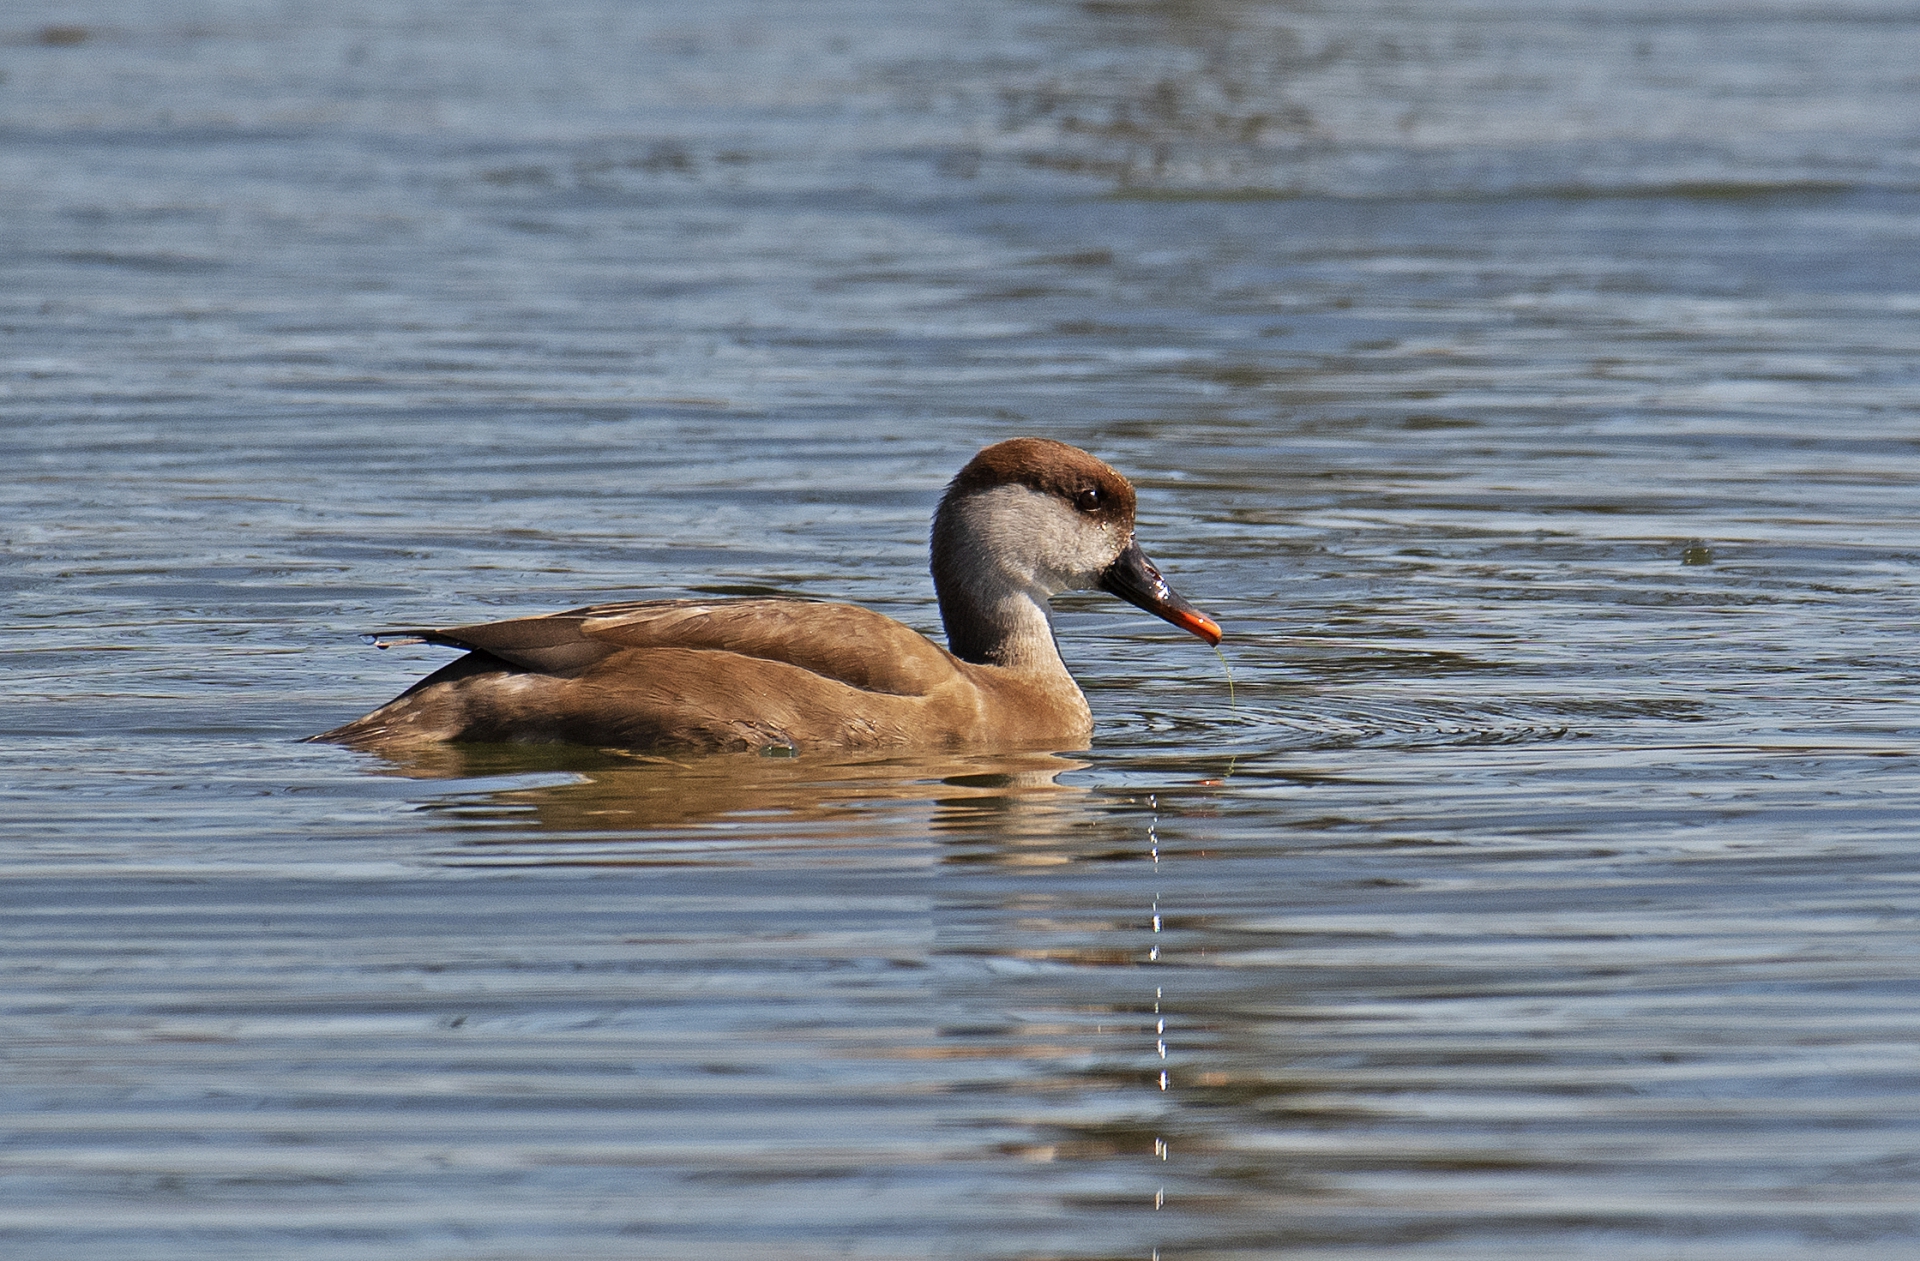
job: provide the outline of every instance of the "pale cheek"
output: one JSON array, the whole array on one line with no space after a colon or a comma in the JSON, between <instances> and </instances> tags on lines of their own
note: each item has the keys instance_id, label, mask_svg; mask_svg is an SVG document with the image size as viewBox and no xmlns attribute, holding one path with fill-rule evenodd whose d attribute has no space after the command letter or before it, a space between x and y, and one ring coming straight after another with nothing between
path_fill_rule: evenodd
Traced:
<instances>
[{"instance_id":1,"label":"pale cheek","mask_svg":"<svg viewBox=\"0 0 1920 1261\"><path fill-rule=\"evenodd\" d=\"M1096 578L1108 568L1126 546L1128 538L1124 533L1108 527L1095 536L1095 545L1089 549L1085 561L1086 571Z\"/></svg>"},{"instance_id":2,"label":"pale cheek","mask_svg":"<svg viewBox=\"0 0 1920 1261\"><path fill-rule=\"evenodd\" d=\"M1074 571L1069 577L1071 586L1083 589L1095 585L1099 577L1119 552L1122 545L1114 543L1110 531L1103 529L1087 529L1079 522L1075 522L1079 528L1074 542L1072 566Z\"/></svg>"},{"instance_id":3,"label":"pale cheek","mask_svg":"<svg viewBox=\"0 0 1920 1261\"><path fill-rule=\"evenodd\" d=\"M1110 523L1096 524L1056 497L1016 487L1000 487L976 496L963 507L968 532L978 544L964 559L983 567L991 566L1017 586L1047 593L1091 587L1126 545L1129 532Z\"/></svg>"},{"instance_id":4,"label":"pale cheek","mask_svg":"<svg viewBox=\"0 0 1920 1261\"><path fill-rule=\"evenodd\" d=\"M1065 552L1071 558L1067 563L1072 572L1061 575L1067 587L1082 589L1095 585L1099 577L1124 547L1125 538L1116 538L1116 532L1110 527L1088 528L1084 518L1075 517L1068 525L1070 536Z\"/></svg>"}]
</instances>

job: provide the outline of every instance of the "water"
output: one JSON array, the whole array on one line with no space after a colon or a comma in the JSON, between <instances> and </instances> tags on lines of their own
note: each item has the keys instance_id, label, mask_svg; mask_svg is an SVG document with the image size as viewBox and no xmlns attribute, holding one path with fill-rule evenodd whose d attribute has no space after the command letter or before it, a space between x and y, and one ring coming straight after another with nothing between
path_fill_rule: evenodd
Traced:
<instances>
[{"instance_id":1,"label":"water","mask_svg":"<svg viewBox=\"0 0 1920 1261\"><path fill-rule=\"evenodd\" d=\"M1900 4L812 4L808 5L15 3L0 23L0 326L5 564L0 1234L10 1257L1010 1257L1906 1257L1920 1235L1915 612L1920 322L1920 16ZM850 598L936 631L923 539L937 489L980 444L1032 431L1087 445L1138 479L1144 542L1183 593L1223 622L1237 692L1198 642L1102 596L1063 599L1059 630L1101 725L1093 749L1065 756L644 761L591 751L469 750L408 767L296 740L386 700L445 654L366 649L355 633L649 595L775 591Z\"/></svg>"}]
</instances>

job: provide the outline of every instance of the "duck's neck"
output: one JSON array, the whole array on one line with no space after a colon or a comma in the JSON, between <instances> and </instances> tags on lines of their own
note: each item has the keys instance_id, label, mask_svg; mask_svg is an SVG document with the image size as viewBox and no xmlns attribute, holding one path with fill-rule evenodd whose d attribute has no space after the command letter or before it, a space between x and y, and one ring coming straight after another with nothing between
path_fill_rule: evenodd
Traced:
<instances>
[{"instance_id":1,"label":"duck's neck","mask_svg":"<svg viewBox=\"0 0 1920 1261\"><path fill-rule=\"evenodd\" d=\"M932 572L951 652L963 660L1049 676L1050 683L1078 692L1055 643L1048 600L1053 593L1044 577L1026 572L1006 559L1016 552L997 537L995 514L978 497L943 503L933 528Z\"/></svg>"},{"instance_id":2,"label":"duck's neck","mask_svg":"<svg viewBox=\"0 0 1920 1261\"><path fill-rule=\"evenodd\" d=\"M1058 675L1071 685L1071 678L1057 648L1046 603L1025 591L983 593L976 591L952 592L943 586L939 593L941 610L951 652L969 662Z\"/></svg>"}]
</instances>

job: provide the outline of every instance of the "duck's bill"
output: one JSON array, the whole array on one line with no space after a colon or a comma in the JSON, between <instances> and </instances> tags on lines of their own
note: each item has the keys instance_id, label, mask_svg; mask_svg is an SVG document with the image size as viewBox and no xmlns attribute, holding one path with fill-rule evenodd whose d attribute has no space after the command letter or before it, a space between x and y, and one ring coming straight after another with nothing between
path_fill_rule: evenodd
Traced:
<instances>
[{"instance_id":1,"label":"duck's bill","mask_svg":"<svg viewBox=\"0 0 1920 1261\"><path fill-rule=\"evenodd\" d=\"M1135 542L1131 542L1102 574L1098 584L1101 589L1141 608L1201 638L1210 644L1219 644L1223 633L1216 622L1175 594L1152 562Z\"/></svg>"}]
</instances>

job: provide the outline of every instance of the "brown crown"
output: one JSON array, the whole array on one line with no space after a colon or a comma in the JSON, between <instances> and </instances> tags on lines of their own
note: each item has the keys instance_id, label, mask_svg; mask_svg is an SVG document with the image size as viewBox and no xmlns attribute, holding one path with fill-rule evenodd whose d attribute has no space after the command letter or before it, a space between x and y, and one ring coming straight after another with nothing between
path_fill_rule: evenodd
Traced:
<instances>
[{"instance_id":1,"label":"brown crown","mask_svg":"<svg viewBox=\"0 0 1920 1261\"><path fill-rule=\"evenodd\" d=\"M945 501L1004 485L1021 485L1044 494L1056 495L1079 508L1078 499L1085 490L1098 491L1098 506L1086 514L1094 519L1130 523L1135 513L1135 492L1126 478L1099 459L1075 447L1049 439L1022 436L983 448L955 477L946 490Z\"/></svg>"}]
</instances>

